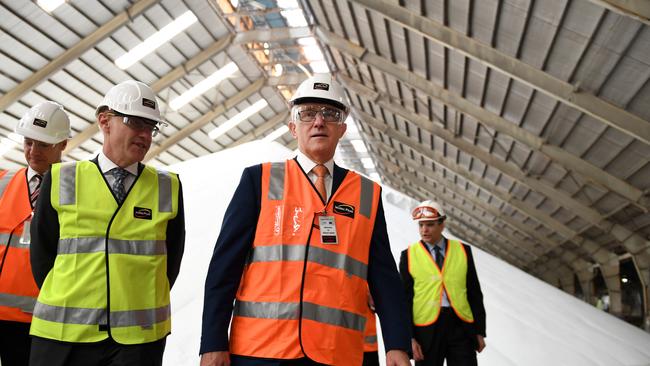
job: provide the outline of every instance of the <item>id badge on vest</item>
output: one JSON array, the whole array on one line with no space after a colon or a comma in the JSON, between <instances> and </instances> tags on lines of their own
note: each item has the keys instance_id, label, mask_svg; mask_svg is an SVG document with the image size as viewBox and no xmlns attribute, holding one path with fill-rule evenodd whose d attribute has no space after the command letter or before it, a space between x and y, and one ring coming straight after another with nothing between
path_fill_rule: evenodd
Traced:
<instances>
[{"instance_id":1,"label":"id badge on vest","mask_svg":"<svg viewBox=\"0 0 650 366\"><path fill-rule=\"evenodd\" d=\"M337 236L336 225L334 216L319 216L319 223L321 239L321 244L338 244L338 240Z\"/></svg>"},{"instance_id":2,"label":"id badge on vest","mask_svg":"<svg viewBox=\"0 0 650 366\"><path fill-rule=\"evenodd\" d=\"M33 215L33 211L32 213L28 219L24 221L23 226L23 232L19 240L19 243L24 246L29 246L31 242L31 234L30 232L31 222Z\"/></svg>"}]
</instances>

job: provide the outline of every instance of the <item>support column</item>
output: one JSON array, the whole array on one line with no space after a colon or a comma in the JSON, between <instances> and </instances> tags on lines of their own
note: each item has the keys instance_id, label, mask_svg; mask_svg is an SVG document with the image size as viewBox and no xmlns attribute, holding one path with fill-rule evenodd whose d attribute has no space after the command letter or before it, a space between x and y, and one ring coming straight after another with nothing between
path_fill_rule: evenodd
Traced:
<instances>
[{"instance_id":1,"label":"support column","mask_svg":"<svg viewBox=\"0 0 650 366\"><path fill-rule=\"evenodd\" d=\"M618 317L622 317L622 300L621 293L620 270L619 262L618 261L612 261L605 265L601 265L601 272L605 281L610 299L609 308L610 313Z\"/></svg>"},{"instance_id":2,"label":"support column","mask_svg":"<svg viewBox=\"0 0 650 366\"><path fill-rule=\"evenodd\" d=\"M593 280L595 275L593 269L589 268L591 269L586 269L577 273L580 283L580 285L584 295L585 301L595 306L596 300L593 289Z\"/></svg>"},{"instance_id":3,"label":"support column","mask_svg":"<svg viewBox=\"0 0 650 366\"><path fill-rule=\"evenodd\" d=\"M645 252L633 256L634 261L636 266L641 283L642 287L642 292L644 308L644 320L643 327L646 331L650 332L650 256Z\"/></svg>"},{"instance_id":4,"label":"support column","mask_svg":"<svg viewBox=\"0 0 650 366\"><path fill-rule=\"evenodd\" d=\"M568 270L561 272L560 279L560 284L563 290L568 293L574 296L575 296L576 292L575 283L574 278L575 280L575 275L573 271Z\"/></svg>"}]
</instances>

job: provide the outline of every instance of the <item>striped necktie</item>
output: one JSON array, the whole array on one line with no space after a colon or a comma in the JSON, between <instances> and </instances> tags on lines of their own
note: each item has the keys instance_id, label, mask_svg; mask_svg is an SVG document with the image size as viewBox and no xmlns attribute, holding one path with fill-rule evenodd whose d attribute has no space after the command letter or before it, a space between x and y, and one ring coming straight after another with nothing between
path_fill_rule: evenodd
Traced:
<instances>
[{"instance_id":1,"label":"striped necktie","mask_svg":"<svg viewBox=\"0 0 650 366\"><path fill-rule=\"evenodd\" d=\"M40 189L42 181L42 176L38 174L37 174L32 177L31 181L36 183L32 183L33 187L30 196L30 201L32 208L34 208L40 192Z\"/></svg>"}]
</instances>

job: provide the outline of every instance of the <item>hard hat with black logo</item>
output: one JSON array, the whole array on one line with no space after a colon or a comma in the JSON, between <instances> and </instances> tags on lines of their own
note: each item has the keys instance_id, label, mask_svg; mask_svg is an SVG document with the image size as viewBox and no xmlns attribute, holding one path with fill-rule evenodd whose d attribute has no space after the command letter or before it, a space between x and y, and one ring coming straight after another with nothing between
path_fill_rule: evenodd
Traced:
<instances>
[{"instance_id":1,"label":"hard hat with black logo","mask_svg":"<svg viewBox=\"0 0 650 366\"><path fill-rule=\"evenodd\" d=\"M331 105L343 110L346 114L349 113L349 105L343 89L338 82L333 79L331 74L315 74L301 83L290 101L291 107L306 103L322 103Z\"/></svg>"},{"instance_id":2,"label":"hard hat with black logo","mask_svg":"<svg viewBox=\"0 0 650 366\"><path fill-rule=\"evenodd\" d=\"M153 91L150 87L141 82L133 80L127 80L114 86L108 91L96 110L96 115L108 108L113 111L129 116L135 116L144 118L160 124L164 124L160 114L159 104Z\"/></svg>"},{"instance_id":3,"label":"hard hat with black logo","mask_svg":"<svg viewBox=\"0 0 650 366\"><path fill-rule=\"evenodd\" d=\"M27 138L45 143L54 144L64 141L70 137L70 121L68 116L61 105L55 102L50 101L46 101L33 106L30 110L26 112L15 127L15 133Z\"/></svg>"}]
</instances>

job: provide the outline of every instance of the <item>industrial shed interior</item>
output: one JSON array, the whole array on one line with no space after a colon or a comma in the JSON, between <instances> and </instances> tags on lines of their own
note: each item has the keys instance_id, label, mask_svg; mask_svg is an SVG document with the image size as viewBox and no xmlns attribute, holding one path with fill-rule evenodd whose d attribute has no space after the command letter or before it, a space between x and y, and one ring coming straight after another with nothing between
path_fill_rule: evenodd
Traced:
<instances>
[{"instance_id":1,"label":"industrial shed interior","mask_svg":"<svg viewBox=\"0 0 650 366\"><path fill-rule=\"evenodd\" d=\"M27 1L3 1L0 6L0 169L24 167L22 143L12 131L18 120L31 106L48 99L62 104L71 117L73 131L63 161L89 159L101 149L102 140L94 116L96 106L110 87L129 78L148 83L158 95L167 125L156 138L145 160L152 165L163 167L264 138L294 149L297 145L285 126L289 118L287 101L299 83L312 73L332 72L345 88L352 106L348 132L338 149L337 161L417 200L439 199L450 217L448 228L488 252L592 304L608 297L610 313L640 327L650 329L649 291L650 275L650 10L650 2L643 0L182 0Z\"/></svg>"}]
</instances>

